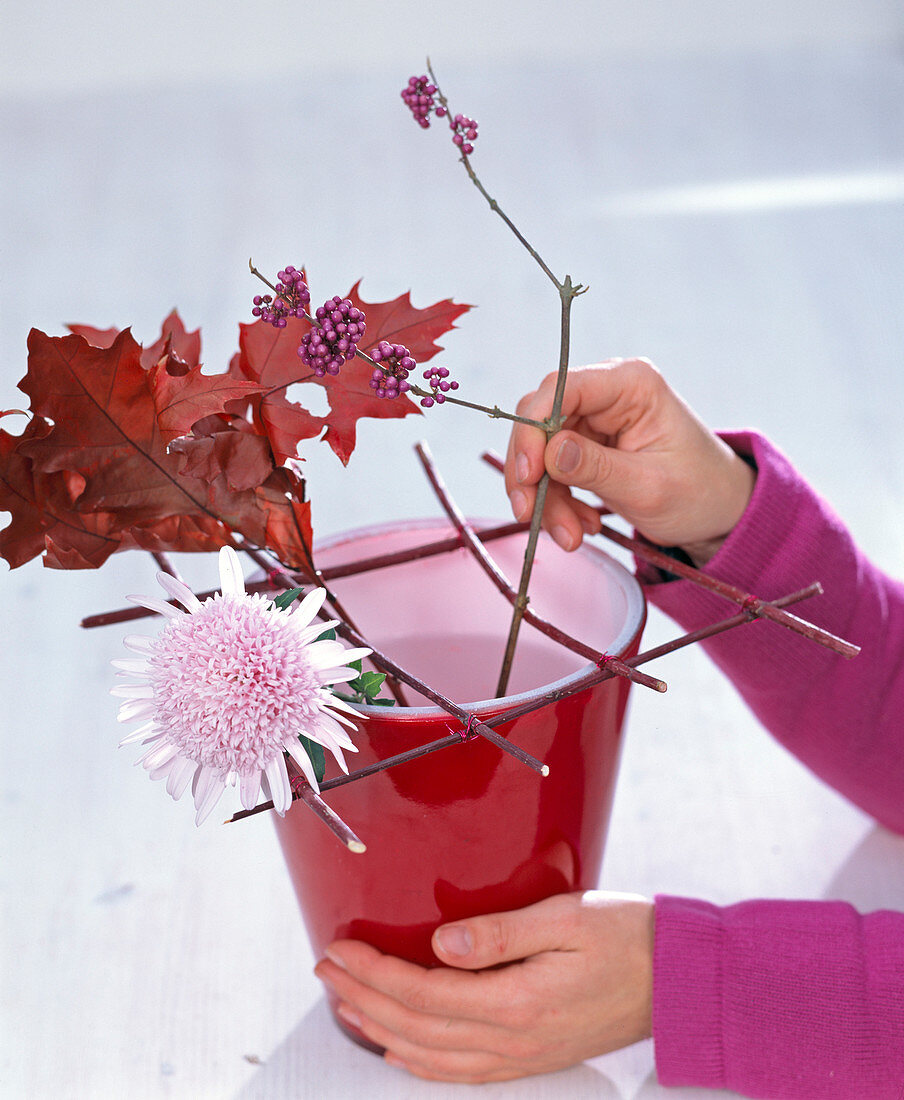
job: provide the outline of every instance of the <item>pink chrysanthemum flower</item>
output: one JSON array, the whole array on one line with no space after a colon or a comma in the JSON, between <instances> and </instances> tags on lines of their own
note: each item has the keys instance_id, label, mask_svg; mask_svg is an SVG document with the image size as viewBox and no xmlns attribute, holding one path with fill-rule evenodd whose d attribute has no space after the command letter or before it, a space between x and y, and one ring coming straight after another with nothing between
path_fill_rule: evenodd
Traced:
<instances>
[{"instance_id":1,"label":"pink chrysanthemum flower","mask_svg":"<svg viewBox=\"0 0 904 1100\"><path fill-rule=\"evenodd\" d=\"M112 689L122 699L119 721L144 720L121 744L140 742L150 747L139 761L153 779L166 779L167 793L178 800L191 781L198 826L208 816L228 784L238 784L243 807L252 809L262 788L282 816L293 800L284 754L289 753L315 791L318 787L312 763L298 738L301 734L327 748L347 773L342 750L357 751L342 725L355 728L346 715L362 716L330 691L330 685L353 679L359 674L347 664L370 653L366 648L346 648L337 640L316 640L337 621L313 621L324 600L325 589L315 588L289 611L278 610L267 596L246 594L239 560L232 547L223 547L218 558L222 592L202 603L186 585L164 573L157 574L162 588L185 608L185 613L161 598L128 597L133 601L168 618L157 637L127 636L123 643L141 657L112 663L134 682Z\"/></svg>"}]
</instances>

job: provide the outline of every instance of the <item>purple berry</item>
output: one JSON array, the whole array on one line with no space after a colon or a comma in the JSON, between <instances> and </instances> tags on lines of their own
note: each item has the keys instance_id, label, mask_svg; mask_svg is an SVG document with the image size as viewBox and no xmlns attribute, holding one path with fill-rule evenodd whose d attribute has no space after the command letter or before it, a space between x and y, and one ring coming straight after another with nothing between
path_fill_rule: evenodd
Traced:
<instances>
[{"instance_id":1,"label":"purple berry","mask_svg":"<svg viewBox=\"0 0 904 1100\"><path fill-rule=\"evenodd\" d=\"M278 280L274 290L275 296L268 294L254 296L252 315L279 329L286 328L288 317L303 317L310 298L310 293L305 283L303 274L294 267L290 265L276 275Z\"/></svg>"},{"instance_id":2,"label":"purple berry","mask_svg":"<svg viewBox=\"0 0 904 1100\"><path fill-rule=\"evenodd\" d=\"M459 389L459 383L449 378L449 371L446 367L432 366L424 369L423 374L433 394L421 400L422 407L431 407L434 403L441 404L446 400L445 393Z\"/></svg>"},{"instance_id":3,"label":"purple berry","mask_svg":"<svg viewBox=\"0 0 904 1100\"><path fill-rule=\"evenodd\" d=\"M345 362L354 357L357 345L364 333L366 327L364 314L348 300L335 296L316 309L315 316L319 325L303 336L298 352L303 362L310 366L317 377L323 377L327 374L336 376Z\"/></svg>"},{"instance_id":4,"label":"purple berry","mask_svg":"<svg viewBox=\"0 0 904 1100\"><path fill-rule=\"evenodd\" d=\"M407 380L409 373L416 365L407 348L400 344L393 344L385 339L370 350L370 356L376 365L370 383L377 397L391 399L397 397L411 388Z\"/></svg>"}]
</instances>

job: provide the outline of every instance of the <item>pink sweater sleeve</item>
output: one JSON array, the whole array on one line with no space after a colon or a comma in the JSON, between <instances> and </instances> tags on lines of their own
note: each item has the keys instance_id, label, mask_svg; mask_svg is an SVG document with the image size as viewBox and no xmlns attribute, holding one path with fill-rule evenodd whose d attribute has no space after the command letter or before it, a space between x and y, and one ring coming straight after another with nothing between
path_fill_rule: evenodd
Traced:
<instances>
[{"instance_id":1,"label":"pink sweater sleeve","mask_svg":"<svg viewBox=\"0 0 904 1100\"><path fill-rule=\"evenodd\" d=\"M758 900L722 908L691 899L660 897L655 901L654 1032L657 1072L662 1084L730 1088L748 1096L807 1099L818 1097L904 1100L904 914L885 911L862 916L844 902ZM862 646L861 655L849 661L770 623L750 624L704 643L709 653L772 735L816 774L887 827L904 834L904 586L883 575L861 555L842 522L770 444L750 432L725 436L738 453L751 455L759 471L754 495L742 520L707 570L768 600L821 580L826 594L799 606L802 616ZM659 583L653 570L641 568L648 598L688 630L731 614L731 605L685 581Z\"/></svg>"}]
</instances>

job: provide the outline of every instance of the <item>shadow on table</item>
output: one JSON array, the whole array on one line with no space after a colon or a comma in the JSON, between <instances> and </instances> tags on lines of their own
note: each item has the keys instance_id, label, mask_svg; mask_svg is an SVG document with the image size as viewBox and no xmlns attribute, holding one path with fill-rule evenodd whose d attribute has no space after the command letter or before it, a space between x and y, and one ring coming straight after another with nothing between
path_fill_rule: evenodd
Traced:
<instances>
[{"instance_id":1,"label":"shadow on table","mask_svg":"<svg viewBox=\"0 0 904 1100\"><path fill-rule=\"evenodd\" d=\"M395 1100L462 1100L461 1085L422 1081L385 1064L376 1056L355 1045L343 1036L333 1022L325 1001L321 998L272 1053L250 1082L235 1094L234 1100L302 1100L307 1097L329 1100L352 1096L391 1097ZM607 1077L591 1066L581 1065L558 1073L479 1087L481 1099L499 1097L508 1100L536 1100L560 1096L569 1100L630 1100Z\"/></svg>"},{"instance_id":2,"label":"shadow on table","mask_svg":"<svg viewBox=\"0 0 904 1100\"><path fill-rule=\"evenodd\" d=\"M862 913L883 909L904 910L904 836L897 835L879 826L874 826L864 837L834 874L823 893L824 899L848 901Z\"/></svg>"}]
</instances>

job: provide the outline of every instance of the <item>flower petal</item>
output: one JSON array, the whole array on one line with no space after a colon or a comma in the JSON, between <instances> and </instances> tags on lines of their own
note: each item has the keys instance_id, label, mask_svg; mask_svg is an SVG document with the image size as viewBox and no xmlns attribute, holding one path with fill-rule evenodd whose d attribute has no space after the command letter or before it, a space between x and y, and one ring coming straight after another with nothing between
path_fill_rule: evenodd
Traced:
<instances>
[{"instance_id":1,"label":"flower petal","mask_svg":"<svg viewBox=\"0 0 904 1100\"><path fill-rule=\"evenodd\" d=\"M305 626L311 622L322 607L327 595L326 589L322 587L315 587L296 605L291 617L296 626L301 627Z\"/></svg>"},{"instance_id":2,"label":"flower petal","mask_svg":"<svg viewBox=\"0 0 904 1100\"><path fill-rule=\"evenodd\" d=\"M112 666L121 671L130 674L146 674L151 670L147 660L123 658L110 661Z\"/></svg>"},{"instance_id":3,"label":"flower petal","mask_svg":"<svg viewBox=\"0 0 904 1100\"><path fill-rule=\"evenodd\" d=\"M136 595L130 595L126 597L129 601L168 618L175 619L181 618L186 612L161 599Z\"/></svg>"},{"instance_id":4,"label":"flower petal","mask_svg":"<svg viewBox=\"0 0 904 1100\"><path fill-rule=\"evenodd\" d=\"M145 654L152 654L156 648L156 639L142 635L128 635L123 638L123 645L134 652Z\"/></svg>"},{"instance_id":5,"label":"flower petal","mask_svg":"<svg viewBox=\"0 0 904 1100\"><path fill-rule=\"evenodd\" d=\"M241 776L240 783L240 799L243 807L247 810L253 809L257 802L260 790L261 782L261 772L256 770Z\"/></svg>"},{"instance_id":6,"label":"flower petal","mask_svg":"<svg viewBox=\"0 0 904 1100\"><path fill-rule=\"evenodd\" d=\"M204 800L199 804L197 798L195 799L196 813L195 822L196 826L200 826L209 815L222 795L225 789L225 785L222 780L217 779L208 787Z\"/></svg>"},{"instance_id":7,"label":"flower petal","mask_svg":"<svg viewBox=\"0 0 904 1100\"><path fill-rule=\"evenodd\" d=\"M157 577L158 582L164 589L170 597L178 601L189 612L194 612L201 608L201 602L188 586L176 578L165 572L158 572Z\"/></svg>"},{"instance_id":8,"label":"flower petal","mask_svg":"<svg viewBox=\"0 0 904 1100\"><path fill-rule=\"evenodd\" d=\"M315 791L319 791L319 787L311 759L299 741L295 740L286 744L286 750L301 770L309 784Z\"/></svg>"},{"instance_id":9,"label":"flower petal","mask_svg":"<svg viewBox=\"0 0 904 1100\"><path fill-rule=\"evenodd\" d=\"M194 776L197 766L195 762L185 757L180 757L175 761L167 779L166 788L167 792L175 800L179 800L184 792L189 782Z\"/></svg>"},{"instance_id":10,"label":"flower petal","mask_svg":"<svg viewBox=\"0 0 904 1100\"><path fill-rule=\"evenodd\" d=\"M130 699L136 699L153 700L155 695L154 688L150 683L131 683L125 684L117 685L110 689L110 694L115 697Z\"/></svg>"},{"instance_id":11,"label":"flower petal","mask_svg":"<svg viewBox=\"0 0 904 1100\"><path fill-rule=\"evenodd\" d=\"M122 723L134 720L153 718L156 709L151 700L141 699L134 699L121 703L117 716L117 720Z\"/></svg>"},{"instance_id":12,"label":"flower petal","mask_svg":"<svg viewBox=\"0 0 904 1100\"><path fill-rule=\"evenodd\" d=\"M269 781L272 798L276 812L283 816L292 804L292 794L285 763L282 752L277 752L265 766L265 772Z\"/></svg>"},{"instance_id":13,"label":"flower petal","mask_svg":"<svg viewBox=\"0 0 904 1100\"><path fill-rule=\"evenodd\" d=\"M219 570L221 582L221 589L224 596L241 596L245 594L244 578L238 556L233 547L227 545L220 548L219 555Z\"/></svg>"},{"instance_id":14,"label":"flower petal","mask_svg":"<svg viewBox=\"0 0 904 1100\"><path fill-rule=\"evenodd\" d=\"M121 739L119 743L119 747L136 742L156 740L165 735L162 731L154 733L155 724L153 720L146 722L135 730Z\"/></svg>"}]
</instances>

